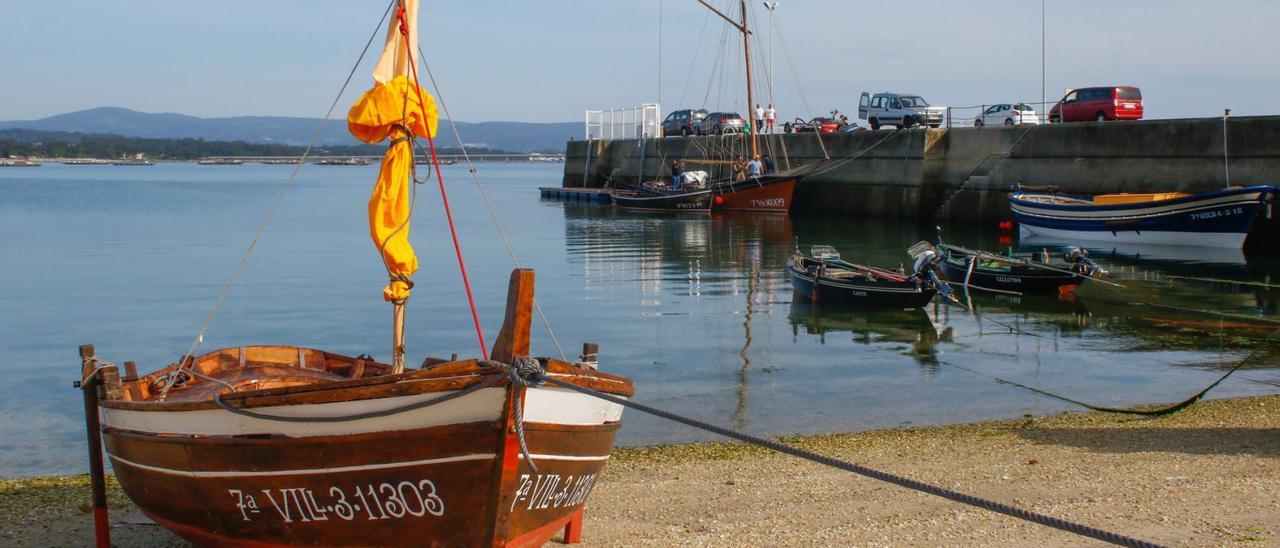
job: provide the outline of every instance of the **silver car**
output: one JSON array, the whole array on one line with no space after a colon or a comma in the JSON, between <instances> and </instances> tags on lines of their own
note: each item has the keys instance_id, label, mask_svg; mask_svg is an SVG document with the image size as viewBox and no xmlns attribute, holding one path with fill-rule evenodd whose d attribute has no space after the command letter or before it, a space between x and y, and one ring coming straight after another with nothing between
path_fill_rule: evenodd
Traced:
<instances>
[{"instance_id":1,"label":"silver car","mask_svg":"<svg viewBox=\"0 0 1280 548\"><path fill-rule=\"evenodd\" d=\"M714 112L707 115L699 123L696 129L699 135L717 135L733 133L741 133L745 126L745 122L737 113L725 112Z\"/></svg>"},{"instance_id":2,"label":"silver car","mask_svg":"<svg viewBox=\"0 0 1280 548\"><path fill-rule=\"evenodd\" d=\"M859 103L859 118L867 120L873 131L885 125L893 125L900 129L920 125L925 125L935 128L940 127L946 120L947 107L932 106L919 95L885 92L872 95L863 91Z\"/></svg>"}]
</instances>

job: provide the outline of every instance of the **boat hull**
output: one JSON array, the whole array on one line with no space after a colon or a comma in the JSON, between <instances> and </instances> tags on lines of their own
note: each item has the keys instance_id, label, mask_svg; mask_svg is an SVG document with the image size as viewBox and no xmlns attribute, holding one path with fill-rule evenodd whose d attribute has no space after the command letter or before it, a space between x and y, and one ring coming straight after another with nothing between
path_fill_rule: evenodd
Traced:
<instances>
[{"instance_id":1,"label":"boat hull","mask_svg":"<svg viewBox=\"0 0 1280 548\"><path fill-rule=\"evenodd\" d=\"M970 274L968 267L968 256L954 254L939 263L939 267L947 280L956 284L964 284L967 278L970 285L981 288L1011 291L1026 294L1043 294L1056 293L1063 287L1075 287L1081 285L1088 278L1078 274L1067 274L1025 266L1013 266L1007 269L990 269L976 266Z\"/></svg>"},{"instance_id":2,"label":"boat hull","mask_svg":"<svg viewBox=\"0 0 1280 548\"><path fill-rule=\"evenodd\" d=\"M626 209L645 210L709 212L712 206L713 198L713 193L710 189L689 192L653 194L625 191L616 191L611 194L613 202L618 206Z\"/></svg>"},{"instance_id":3,"label":"boat hull","mask_svg":"<svg viewBox=\"0 0 1280 548\"><path fill-rule=\"evenodd\" d=\"M717 211L745 211L786 213L790 211L797 182L797 177L784 177L778 178L764 177L734 184L727 183L719 186L714 201L713 209Z\"/></svg>"},{"instance_id":4,"label":"boat hull","mask_svg":"<svg viewBox=\"0 0 1280 548\"><path fill-rule=\"evenodd\" d=\"M166 402L115 400L103 402L99 410L107 454L124 491L144 513L182 537L204 546L541 546L580 514L609 456L621 417L622 406L563 388L525 387L508 383L503 372L469 361L443 363L438 373L428 370L314 386L297 386L233 393L222 403L192 399ZM633 391L628 380L547 359L548 376L626 397ZM501 380L434 405L418 405L494 379L499 374ZM229 369L214 373L234 384L234 352L220 351ZM521 422L533 467L522 458L516 431ZM270 417L287 417L304 420L280 421ZM373 413L376 417L344 418Z\"/></svg>"},{"instance_id":5,"label":"boat hull","mask_svg":"<svg viewBox=\"0 0 1280 548\"><path fill-rule=\"evenodd\" d=\"M788 265L788 270L796 298L808 300L818 303L827 303L855 307L885 309L899 309L922 308L930 302L936 293L934 289L917 284L914 280L902 281L882 280L875 282L840 280L823 277L817 277L792 265Z\"/></svg>"},{"instance_id":6,"label":"boat hull","mask_svg":"<svg viewBox=\"0 0 1280 548\"><path fill-rule=\"evenodd\" d=\"M1010 205L1022 237L1040 237L1070 240L1082 239L1105 242L1236 248L1241 247L1256 218L1267 206L1267 202L1277 189L1268 185L1227 189L1165 200L1109 205L1093 205L1085 203L1044 203L1035 199L1049 196L1042 193L1016 192L1010 195Z\"/></svg>"}]
</instances>

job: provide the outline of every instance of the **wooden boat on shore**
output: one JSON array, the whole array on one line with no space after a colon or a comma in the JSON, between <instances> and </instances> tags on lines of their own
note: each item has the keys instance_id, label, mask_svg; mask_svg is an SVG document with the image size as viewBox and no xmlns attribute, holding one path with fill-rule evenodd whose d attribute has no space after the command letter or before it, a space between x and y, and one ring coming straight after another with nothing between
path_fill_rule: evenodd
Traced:
<instances>
[{"instance_id":1,"label":"wooden boat on shore","mask_svg":"<svg viewBox=\"0 0 1280 548\"><path fill-rule=\"evenodd\" d=\"M1190 246L1241 248L1257 217L1263 210L1269 213L1268 202L1277 192L1277 187L1263 185L1231 188L1195 194L1178 193L1079 195L1062 193L1050 186L1042 190L1016 186L1008 199L1022 238L1035 236L1072 241L1082 239L1095 241Z\"/></svg>"},{"instance_id":2,"label":"wooden boat on shore","mask_svg":"<svg viewBox=\"0 0 1280 548\"><path fill-rule=\"evenodd\" d=\"M426 359L422 368L394 374L393 365L306 348L287 346L250 346L217 350L139 377L128 362L122 379L114 366L103 367L84 349L84 376L102 376L104 387L99 412L107 453L123 490L145 514L182 537L198 544L223 546L350 545L539 546L567 527L571 539L582 518L582 508L608 459L619 424L622 406L564 389L512 383L508 368L528 356L533 271L514 272L507 321L490 361ZM548 376L627 398L635 391L629 379L592 370L585 364L538 357ZM520 422L535 470L522 458L516 433Z\"/></svg>"},{"instance_id":3,"label":"wooden boat on shore","mask_svg":"<svg viewBox=\"0 0 1280 548\"><path fill-rule=\"evenodd\" d=\"M475 326L480 358L426 358L417 369L405 365L404 318L418 262L408 238L413 199L411 172L414 139L427 139L433 159L437 117L433 98L422 89L417 76L417 0L401 0L388 24L384 52L374 71L374 85L351 108L346 119L352 135L367 143L391 141L367 206L371 234L390 279L381 296L392 305L391 363L297 346L238 346L196 355L204 330L179 361L140 377L133 362L124 362L124 370L97 357L91 344L80 348L97 540L100 547L110 546L102 446L124 491L143 513L183 538L206 546L540 546L563 530L566 543L580 540L584 504L609 458L623 406L568 388L581 386L626 399L635 392L630 379L596 371L594 345L586 345L580 362L530 357L530 329L534 299L534 271L520 268L511 273L504 320L491 352L487 351L459 247L457 253L472 317L459 320ZM446 191L437 164L433 171Z\"/></svg>"},{"instance_id":4,"label":"wooden boat on shore","mask_svg":"<svg viewBox=\"0 0 1280 548\"><path fill-rule=\"evenodd\" d=\"M1057 293L1074 289L1095 275L1106 273L1098 265L1087 257L1087 252L1080 247L1070 246L1063 248L1061 261L1053 261L1046 251L1040 254L1039 261L1031 254L1008 257L939 242L937 249L942 260L937 264L946 280L961 286L1023 294L1036 294Z\"/></svg>"},{"instance_id":5,"label":"wooden boat on shore","mask_svg":"<svg viewBox=\"0 0 1280 548\"><path fill-rule=\"evenodd\" d=\"M829 303L870 308L910 309L924 307L940 292L949 297L951 291L933 272L937 260L936 255L917 258L915 271L912 275L844 261L835 249L826 245L814 245L808 256L797 249L788 263L788 270L796 297L809 300L815 303Z\"/></svg>"}]
</instances>

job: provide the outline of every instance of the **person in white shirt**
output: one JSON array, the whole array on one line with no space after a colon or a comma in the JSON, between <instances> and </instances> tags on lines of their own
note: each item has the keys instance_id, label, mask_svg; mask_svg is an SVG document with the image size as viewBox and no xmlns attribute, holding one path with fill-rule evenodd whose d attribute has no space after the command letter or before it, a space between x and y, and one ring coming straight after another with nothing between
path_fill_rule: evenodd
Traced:
<instances>
[{"instance_id":1,"label":"person in white shirt","mask_svg":"<svg viewBox=\"0 0 1280 548\"><path fill-rule=\"evenodd\" d=\"M747 165L747 170L749 178L759 178L763 173L763 165L760 157L757 153Z\"/></svg>"},{"instance_id":2,"label":"person in white shirt","mask_svg":"<svg viewBox=\"0 0 1280 548\"><path fill-rule=\"evenodd\" d=\"M776 112L772 104L769 103L764 115L765 121L767 125L767 133L773 134L776 117Z\"/></svg>"},{"instance_id":3,"label":"person in white shirt","mask_svg":"<svg viewBox=\"0 0 1280 548\"><path fill-rule=\"evenodd\" d=\"M762 133L764 129L765 110L757 104L754 111L755 117L755 124L752 129L753 132L758 133Z\"/></svg>"}]
</instances>

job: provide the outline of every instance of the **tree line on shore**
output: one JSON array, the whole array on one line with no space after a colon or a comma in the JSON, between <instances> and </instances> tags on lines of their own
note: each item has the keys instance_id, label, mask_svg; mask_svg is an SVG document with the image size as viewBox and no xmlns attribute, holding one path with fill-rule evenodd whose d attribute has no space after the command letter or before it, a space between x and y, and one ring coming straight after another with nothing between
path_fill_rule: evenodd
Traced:
<instances>
[{"instance_id":1,"label":"tree line on shore","mask_svg":"<svg viewBox=\"0 0 1280 548\"><path fill-rule=\"evenodd\" d=\"M210 141L194 138L139 138L108 134L93 134L16 129L0 130L0 157L77 158L113 159L134 156L140 153L148 158L160 160L190 160L214 156L271 156L294 157L302 155L307 147L282 144L264 144L239 141ZM377 156L386 153L386 144L367 145L330 145L314 147L310 153L315 156ZM439 154L460 154L460 148L437 148ZM501 154L507 151L484 149L484 153Z\"/></svg>"}]
</instances>

